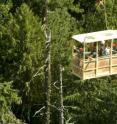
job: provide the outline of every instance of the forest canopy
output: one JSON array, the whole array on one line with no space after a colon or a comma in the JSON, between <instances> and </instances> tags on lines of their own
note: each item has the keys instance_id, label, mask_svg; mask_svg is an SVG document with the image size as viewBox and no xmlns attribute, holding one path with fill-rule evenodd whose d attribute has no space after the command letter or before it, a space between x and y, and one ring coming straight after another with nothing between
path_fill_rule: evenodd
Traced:
<instances>
[{"instance_id":1,"label":"forest canopy","mask_svg":"<svg viewBox=\"0 0 117 124\"><path fill-rule=\"evenodd\" d=\"M62 124L60 117L61 111L60 107L62 102L60 97L62 92L63 106L63 120L65 124L71 124L69 123L78 124L117 124L117 75L108 76L89 80L82 81L71 73L72 39L71 40L72 35L77 34L110 29L117 29L117 0L91 0L93 1L85 0L0 0L0 124L25 124L23 123L32 124ZM50 69L51 73L50 75L51 79L50 84L50 92L46 92L47 88L45 81L49 81L44 77L50 74L46 73L45 75L45 64L49 65L48 60L48 51L51 56L50 61ZM50 117L49 119L49 123L47 123L45 118L47 115L46 109L47 104L49 107L49 113ZM47 93L50 93L49 100L49 105L47 101ZM63 92L60 91L61 86L60 81L62 80L62 85ZM64 68L61 75L60 65ZM47 37L48 32L45 31L49 31L51 37ZM52 40L50 44L46 41ZM47 61L45 59L47 56Z\"/></svg>"}]
</instances>

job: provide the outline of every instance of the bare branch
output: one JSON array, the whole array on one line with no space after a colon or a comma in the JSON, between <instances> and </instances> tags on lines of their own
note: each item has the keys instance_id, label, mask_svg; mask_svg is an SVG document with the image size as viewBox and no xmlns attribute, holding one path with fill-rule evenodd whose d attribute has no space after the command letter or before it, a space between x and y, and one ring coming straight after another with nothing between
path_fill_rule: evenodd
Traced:
<instances>
[{"instance_id":1,"label":"bare branch","mask_svg":"<svg viewBox=\"0 0 117 124\"><path fill-rule=\"evenodd\" d=\"M56 86L56 82L57 83L59 82L57 81L55 82L53 83L55 84L53 84L55 88L59 90L60 89Z\"/></svg>"},{"instance_id":2,"label":"bare branch","mask_svg":"<svg viewBox=\"0 0 117 124\"><path fill-rule=\"evenodd\" d=\"M66 124L74 124L74 122L69 123L71 122L69 121L73 118L71 117L69 117L67 121L65 118L64 118L66 122Z\"/></svg>"},{"instance_id":3,"label":"bare branch","mask_svg":"<svg viewBox=\"0 0 117 124\"><path fill-rule=\"evenodd\" d=\"M42 108L35 112L36 113L32 116L34 117L39 113L46 107L44 105Z\"/></svg>"},{"instance_id":4,"label":"bare branch","mask_svg":"<svg viewBox=\"0 0 117 124\"><path fill-rule=\"evenodd\" d=\"M60 109L55 106L50 104L49 106L56 109L56 110L60 111Z\"/></svg>"}]
</instances>

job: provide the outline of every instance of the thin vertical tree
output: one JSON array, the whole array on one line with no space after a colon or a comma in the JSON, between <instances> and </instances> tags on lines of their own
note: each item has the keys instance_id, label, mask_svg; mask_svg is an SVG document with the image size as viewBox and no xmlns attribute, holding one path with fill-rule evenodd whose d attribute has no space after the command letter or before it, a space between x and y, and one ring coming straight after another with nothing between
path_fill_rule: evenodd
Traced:
<instances>
[{"instance_id":1,"label":"thin vertical tree","mask_svg":"<svg viewBox=\"0 0 117 124\"><path fill-rule=\"evenodd\" d=\"M60 97L60 111L59 124L64 124L64 117L63 108L64 110L63 101L63 73L62 75L63 71L62 65L60 65L60 91L59 89Z\"/></svg>"},{"instance_id":2,"label":"thin vertical tree","mask_svg":"<svg viewBox=\"0 0 117 124\"><path fill-rule=\"evenodd\" d=\"M45 0L45 14L44 18L45 28L45 35L46 39L45 46L45 71L44 69L45 73L45 95L46 99L45 106L46 110L45 108L45 124L50 124L50 101L51 87L51 33L49 29L48 20L48 0Z\"/></svg>"}]
</instances>

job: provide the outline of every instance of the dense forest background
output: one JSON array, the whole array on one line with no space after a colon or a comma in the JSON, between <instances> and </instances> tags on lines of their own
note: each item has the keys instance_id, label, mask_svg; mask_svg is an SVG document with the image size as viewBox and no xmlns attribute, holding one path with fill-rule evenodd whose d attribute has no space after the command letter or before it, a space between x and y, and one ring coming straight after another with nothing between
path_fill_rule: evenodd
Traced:
<instances>
[{"instance_id":1,"label":"dense forest background","mask_svg":"<svg viewBox=\"0 0 117 124\"><path fill-rule=\"evenodd\" d=\"M117 29L117 1L115 0L70 0L49 0L48 7L48 25L51 32L52 39L51 40L51 97L51 105L50 124L58 124L59 122L60 105L59 88L58 90L60 79L60 71L59 67L61 64L64 68L63 75L63 83L64 117L65 124L117 124L117 75L83 81L73 75L72 76L70 63L71 59L71 42L72 44L71 37L74 34L110 29ZM44 31L45 29L44 17L45 13L45 0L0 0L0 124L22 124L26 123L31 124L43 124L45 121L45 111L44 107L45 101L45 85L44 72L45 50L45 43L46 39Z\"/></svg>"}]
</instances>

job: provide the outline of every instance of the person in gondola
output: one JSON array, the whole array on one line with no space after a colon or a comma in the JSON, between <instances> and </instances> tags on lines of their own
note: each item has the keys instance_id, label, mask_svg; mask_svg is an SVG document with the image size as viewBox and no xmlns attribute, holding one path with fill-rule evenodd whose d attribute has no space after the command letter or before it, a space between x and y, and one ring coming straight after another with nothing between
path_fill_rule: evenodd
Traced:
<instances>
[{"instance_id":1,"label":"person in gondola","mask_svg":"<svg viewBox=\"0 0 117 124\"><path fill-rule=\"evenodd\" d=\"M104 54L104 49L105 49L103 44L101 44L100 52L100 56L103 56Z\"/></svg>"},{"instance_id":2,"label":"person in gondola","mask_svg":"<svg viewBox=\"0 0 117 124\"><path fill-rule=\"evenodd\" d=\"M96 56L96 44L94 44L91 50L91 55L94 59Z\"/></svg>"},{"instance_id":3,"label":"person in gondola","mask_svg":"<svg viewBox=\"0 0 117 124\"><path fill-rule=\"evenodd\" d=\"M104 50L103 54L104 56L108 56L110 53L110 49L106 44Z\"/></svg>"},{"instance_id":4,"label":"person in gondola","mask_svg":"<svg viewBox=\"0 0 117 124\"><path fill-rule=\"evenodd\" d=\"M79 68L81 66L80 61L81 63L81 59L83 58L83 52L84 50L82 45L80 45L78 49L79 52L78 57L78 62Z\"/></svg>"},{"instance_id":5,"label":"person in gondola","mask_svg":"<svg viewBox=\"0 0 117 124\"><path fill-rule=\"evenodd\" d=\"M117 43L113 43L113 50L117 51Z\"/></svg>"},{"instance_id":6,"label":"person in gondola","mask_svg":"<svg viewBox=\"0 0 117 124\"><path fill-rule=\"evenodd\" d=\"M79 50L82 55L83 52L83 46L80 46Z\"/></svg>"}]
</instances>

